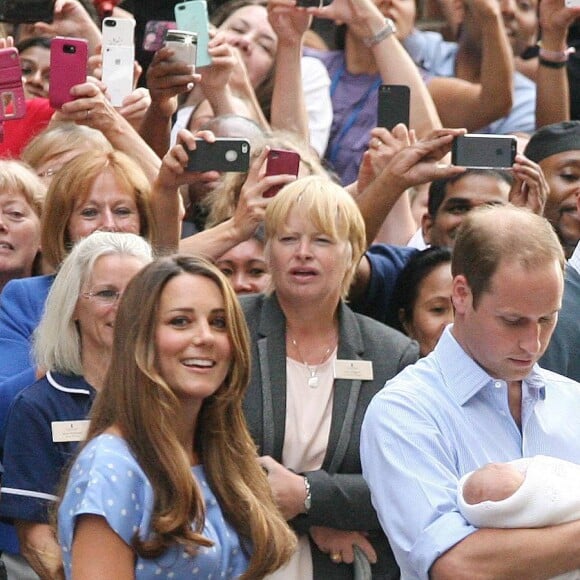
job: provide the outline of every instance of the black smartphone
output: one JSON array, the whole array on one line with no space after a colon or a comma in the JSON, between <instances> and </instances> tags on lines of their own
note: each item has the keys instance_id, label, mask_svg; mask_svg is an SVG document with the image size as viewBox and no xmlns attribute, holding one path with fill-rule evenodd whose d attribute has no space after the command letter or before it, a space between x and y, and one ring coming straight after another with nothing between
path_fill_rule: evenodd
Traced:
<instances>
[{"instance_id":1,"label":"black smartphone","mask_svg":"<svg viewBox=\"0 0 580 580\"><path fill-rule=\"evenodd\" d=\"M188 171L202 172L212 170L224 172L244 172L248 171L250 158L250 144L246 139L232 138L217 138L214 143L210 143L202 139L196 139L196 149L189 151L189 161L187 167Z\"/></svg>"},{"instance_id":2,"label":"black smartphone","mask_svg":"<svg viewBox=\"0 0 580 580\"><path fill-rule=\"evenodd\" d=\"M297 0L296 2L296 6L301 7L322 7L323 3L323 0Z\"/></svg>"},{"instance_id":3,"label":"black smartphone","mask_svg":"<svg viewBox=\"0 0 580 580\"><path fill-rule=\"evenodd\" d=\"M511 168L514 162L517 151L517 141L515 137L511 135L466 134L455 138L452 145L452 164L469 168L486 168L507 169Z\"/></svg>"},{"instance_id":4,"label":"black smartphone","mask_svg":"<svg viewBox=\"0 0 580 580\"><path fill-rule=\"evenodd\" d=\"M45 22L53 22L53 17L55 0L0 0L0 21L16 24L24 23Z\"/></svg>"},{"instance_id":5,"label":"black smartphone","mask_svg":"<svg viewBox=\"0 0 580 580\"><path fill-rule=\"evenodd\" d=\"M385 128L391 131L397 124L402 123L409 128L410 110L410 88L406 85L386 85L384 84L378 87L378 107L377 126Z\"/></svg>"}]
</instances>

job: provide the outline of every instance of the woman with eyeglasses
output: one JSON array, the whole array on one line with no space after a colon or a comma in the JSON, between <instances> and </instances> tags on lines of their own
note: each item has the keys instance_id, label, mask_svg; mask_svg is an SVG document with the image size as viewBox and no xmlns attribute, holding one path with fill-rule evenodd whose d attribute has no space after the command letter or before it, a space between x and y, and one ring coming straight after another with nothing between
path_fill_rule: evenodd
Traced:
<instances>
[{"instance_id":1,"label":"woman with eyeglasses","mask_svg":"<svg viewBox=\"0 0 580 580\"><path fill-rule=\"evenodd\" d=\"M3 454L5 472L0 509L0 516L13 521L19 537L21 554L41 578L62 578L61 551L49 522L49 511L54 501L62 471L86 433L88 426L87 416L96 394L101 389L111 356L113 333L119 298L134 275L153 259L151 247L142 237L129 233L95 232L77 244L63 263L49 293L44 314L34 335L34 357L38 367L47 369L46 375L15 398L8 417ZM24 564L18 555L4 552L3 557L8 567Z\"/></svg>"}]
</instances>

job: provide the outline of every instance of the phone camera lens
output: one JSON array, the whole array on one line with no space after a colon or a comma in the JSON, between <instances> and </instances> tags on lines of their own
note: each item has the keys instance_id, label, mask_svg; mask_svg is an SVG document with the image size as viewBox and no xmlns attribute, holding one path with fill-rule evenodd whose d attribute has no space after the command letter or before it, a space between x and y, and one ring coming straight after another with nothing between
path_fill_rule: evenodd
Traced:
<instances>
[{"instance_id":1,"label":"phone camera lens","mask_svg":"<svg viewBox=\"0 0 580 580\"><path fill-rule=\"evenodd\" d=\"M106 22L106 26L111 27L116 27L116 21L114 20L107 20Z\"/></svg>"},{"instance_id":2,"label":"phone camera lens","mask_svg":"<svg viewBox=\"0 0 580 580\"><path fill-rule=\"evenodd\" d=\"M63 48L63 51L68 54L75 54L76 52L76 48L74 45L66 44L65 44Z\"/></svg>"}]
</instances>

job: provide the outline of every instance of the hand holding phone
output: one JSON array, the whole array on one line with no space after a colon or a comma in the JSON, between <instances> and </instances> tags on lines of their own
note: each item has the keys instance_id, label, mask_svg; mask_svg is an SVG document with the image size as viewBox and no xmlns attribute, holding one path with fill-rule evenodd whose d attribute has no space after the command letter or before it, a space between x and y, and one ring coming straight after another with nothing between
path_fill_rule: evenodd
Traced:
<instances>
[{"instance_id":1,"label":"hand holding phone","mask_svg":"<svg viewBox=\"0 0 580 580\"><path fill-rule=\"evenodd\" d=\"M196 148L188 152L189 162L188 160L187 171L194 172L216 171L227 172L248 172L250 156L250 144L246 139L230 138L217 138L215 142L211 143L196 137Z\"/></svg>"},{"instance_id":2,"label":"hand holding phone","mask_svg":"<svg viewBox=\"0 0 580 580\"><path fill-rule=\"evenodd\" d=\"M22 81L22 74L19 56L17 48L8 48L0 49L0 122L5 120L18 119L24 117L26 109L25 102L25 98Z\"/></svg>"},{"instance_id":3,"label":"hand holding phone","mask_svg":"<svg viewBox=\"0 0 580 580\"><path fill-rule=\"evenodd\" d=\"M300 155L295 151L279 149L271 149L268 154L265 176L276 175L283 175L287 174L291 175L298 176L300 161ZM262 196L267 198L275 196L285 184L271 186Z\"/></svg>"},{"instance_id":4,"label":"hand holding phone","mask_svg":"<svg viewBox=\"0 0 580 580\"><path fill-rule=\"evenodd\" d=\"M87 75L88 45L87 41L83 39L57 36L51 40L50 59L50 67L51 75L49 89L49 100L52 107L59 110L64 103L74 100L70 92L73 86L84 83Z\"/></svg>"}]
</instances>

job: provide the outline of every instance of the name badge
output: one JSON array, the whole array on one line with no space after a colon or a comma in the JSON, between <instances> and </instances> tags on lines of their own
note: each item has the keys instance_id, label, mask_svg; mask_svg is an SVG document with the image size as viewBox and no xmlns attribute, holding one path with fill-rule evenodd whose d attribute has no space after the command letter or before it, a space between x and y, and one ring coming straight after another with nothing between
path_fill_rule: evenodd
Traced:
<instances>
[{"instance_id":1,"label":"name badge","mask_svg":"<svg viewBox=\"0 0 580 580\"><path fill-rule=\"evenodd\" d=\"M51 422L52 434L52 441L55 443L70 442L79 442L85 440L87 435L90 422L89 420L79 420L75 421L55 421Z\"/></svg>"},{"instance_id":2,"label":"name badge","mask_svg":"<svg viewBox=\"0 0 580 580\"><path fill-rule=\"evenodd\" d=\"M342 379L369 380L373 380L373 370L372 361L352 360L336 360L334 364L334 378Z\"/></svg>"}]
</instances>

